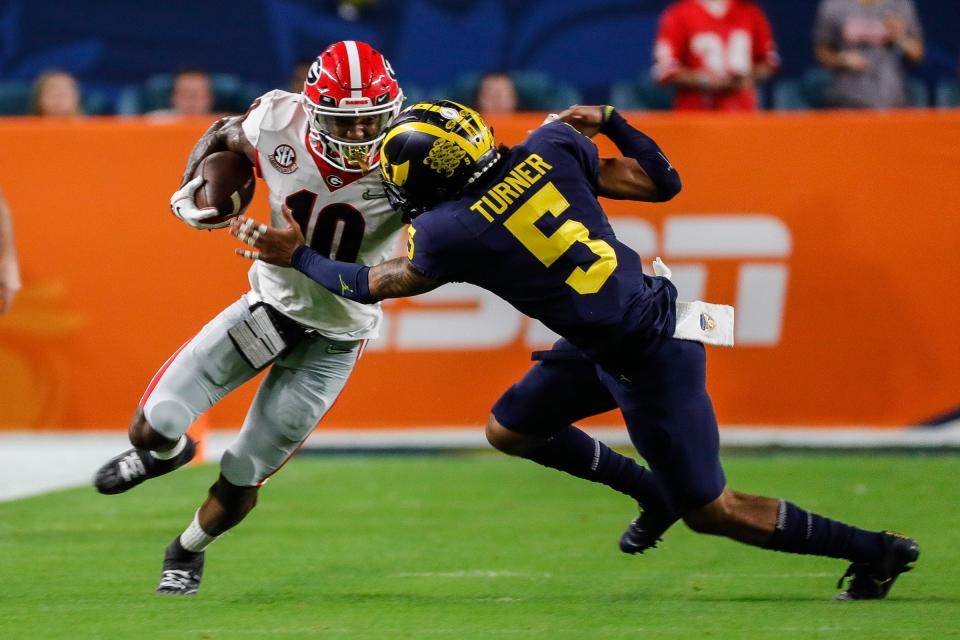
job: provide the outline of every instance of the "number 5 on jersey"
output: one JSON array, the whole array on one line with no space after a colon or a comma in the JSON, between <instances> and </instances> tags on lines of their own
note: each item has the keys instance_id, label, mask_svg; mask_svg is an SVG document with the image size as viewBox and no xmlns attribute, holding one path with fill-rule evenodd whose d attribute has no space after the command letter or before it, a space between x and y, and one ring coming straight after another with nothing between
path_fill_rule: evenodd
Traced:
<instances>
[{"instance_id":1,"label":"number 5 on jersey","mask_svg":"<svg viewBox=\"0 0 960 640\"><path fill-rule=\"evenodd\" d=\"M569 208L569 203L552 182L548 182L525 203L506 219L504 225L544 266L549 267L576 243L582 243L599 258L585 270L577 266L564 282L580 294L592 294L600 290L618 264L614 249L606 241L590 238L588 229L580 222L568 219L553 234L546 236L534 224L548 212L556 218Z\"/></svg>"}]
</instances>

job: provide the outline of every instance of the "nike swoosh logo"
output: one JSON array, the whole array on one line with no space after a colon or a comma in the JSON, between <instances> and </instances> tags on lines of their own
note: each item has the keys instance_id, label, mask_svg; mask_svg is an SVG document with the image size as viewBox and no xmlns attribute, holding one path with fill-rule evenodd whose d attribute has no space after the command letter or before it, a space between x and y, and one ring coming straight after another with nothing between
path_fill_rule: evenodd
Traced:
<instances>
[{"instance_id":1,"label":"nike swoosh logo","mask_svg":"<svg viewBox=\"0 0 960 640\"><path fill-rule=\"evenodd\" d=\"M339 275L339 279L341 287L341 295L344 296L349 293L353 293L353 291L348 285L345 281L342 275Z\"/></svg>"},{"instance_id":2,"label":"nike swoosh logo","mask_svg":"<svg viewBox=\"0 0 960 640\"><path fill-rule=\"evenodd\" d=\"M674 171L675 169L671 162L670 162L662 152L658 152L658 154L664 161L668 166L667 167L667 171Z\"/></svg>"},{"instance_id":3,"label":"nike swoosh logo","mask_svg":"<svg viewBox=\"0 0 960 640\"><path fill-rule=\"evenodd\" d=\"M326 351L329 354L345 354L354 352L352 348L348 349L343 349L335 347L331 345L328 345Z\"/></svg>"},{"instance_id":4,"label":"nike swoosh logo","mask_svg":"<svg viewBox=\"0 0 960 640\"><path fill-rule=\"evenodd\" d=\"M386 193L382 191L365 190L362 194L362 198L366 200L382 199L387 197Z\"/></svg>"}]
</instances>

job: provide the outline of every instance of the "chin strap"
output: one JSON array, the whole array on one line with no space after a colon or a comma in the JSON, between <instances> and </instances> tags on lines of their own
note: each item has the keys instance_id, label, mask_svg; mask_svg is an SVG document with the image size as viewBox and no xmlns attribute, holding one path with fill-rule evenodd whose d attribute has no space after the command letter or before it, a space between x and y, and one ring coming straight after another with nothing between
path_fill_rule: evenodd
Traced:
<instances>
[{"instance_id":1,"label":"chin strap","mask_svg":"<svg viewBox=\"0 0 960 640\"><path fill-rule=\"evenodd\" d=\"M467 186L471 185L481 177L485 173L497 164L501 158L499 150L494 149L495 155L491 161L486 164L478 171L473 174L467 181Z\"/></svg>"}]
</instances>

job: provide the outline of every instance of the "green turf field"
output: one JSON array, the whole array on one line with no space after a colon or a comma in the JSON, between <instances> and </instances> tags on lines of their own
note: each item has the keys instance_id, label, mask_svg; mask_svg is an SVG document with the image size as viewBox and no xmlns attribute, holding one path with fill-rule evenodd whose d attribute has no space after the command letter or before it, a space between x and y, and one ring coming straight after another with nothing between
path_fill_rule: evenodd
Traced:
<instances>
[{"instance_id":1,"label":"green turf field","mask_svg":"<svg viewBox=\"0 0 960 640\"><path fill-rule=\"evenodd\" d=\"M956 507L960 457L747 455L726 456L730 484L742 490L788 497L802 506L869 527L899 529L917 537L923 550L917 570L903 575L886 602L831 603L844 562L766 552L675 528L660 548L640 558L622 555L615 543L632 514L631 502L599 486L575 480L523 461L490 455L392 458L333 458L300 456L262 490L260 505L239 529L210 547L201 594L190 599L154 596L164 546L186 524L215 474L215 467L195 467L149 483L123 496L100 496L85 488L0 505L0 639L164 638L536 639L789 638L940 638L960 636L960 516Z\"/></svg>"}]
</instances>

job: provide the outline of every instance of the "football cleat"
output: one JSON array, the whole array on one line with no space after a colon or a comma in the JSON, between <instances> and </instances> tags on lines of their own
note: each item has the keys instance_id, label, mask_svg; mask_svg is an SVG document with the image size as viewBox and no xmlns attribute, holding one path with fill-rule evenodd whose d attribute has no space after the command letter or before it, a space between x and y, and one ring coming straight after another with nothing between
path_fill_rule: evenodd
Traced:
<instances>
[{"instance_id":1,"label":"football cleat","mask_svg":"<svg viewBox=\"0 0 960 640\"><path fill-rule=\"evenodd\" d=\"M918 559L920 550L916 541L903 535L887 531L882 532L884 549L882 557L878 561L871 563L852 563L836 585L841 588L845 578L852 577L846 590L833 598L839 601L881 599L885 598L893 584L899 575L912 569L911 563Z\"/></svg>"},{"instance_id":2,"label":"football cleat","mask_svg":"<svg viewBox=\"0 0 960 640\"><path fill-rule=\"evenodd\" d=\"M191 552L184 549L180 543L178 536L166 549L161 578L156 590L156 594L167 595L194 595L198 592L203 572L205 552Z\"/></svg>"},{"instance_id":3,"label":"football cleat","mask_svg":"<svg viewBox=\"0 0 960 640\"><path fill-rule=\"evenodd\" d=\"M97 472L94 478L94 486L101 494L116 494L125 492L148 479L168 473L190 462L196 454L196 443L186 435L187 440L183 450L176 456L167 460L162 460L155 457L146 449L132 448L116 456L103 465Z\"/></svg>"},{"instance_id":4,"label":"football cleat","mask_svg":"<svg viewBox=\"0 0 960 640\"><path fill-rule=\"evenodd\" d=\"M639 517L635 518L628 526L620 538L619 545L622 552L630 554L642 553L651 548L655 548L658 542L662 540L662 536L670 526L676 522L677 517L660 515L648 510L644 510Z\"/></svg>"}]
</instances>

